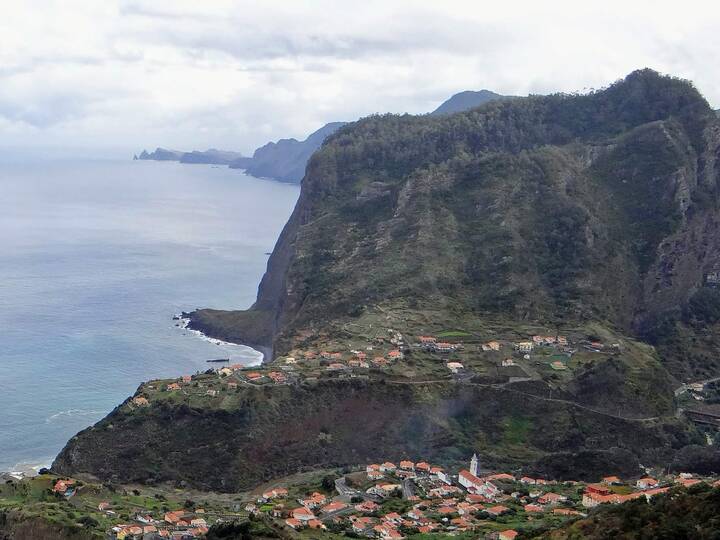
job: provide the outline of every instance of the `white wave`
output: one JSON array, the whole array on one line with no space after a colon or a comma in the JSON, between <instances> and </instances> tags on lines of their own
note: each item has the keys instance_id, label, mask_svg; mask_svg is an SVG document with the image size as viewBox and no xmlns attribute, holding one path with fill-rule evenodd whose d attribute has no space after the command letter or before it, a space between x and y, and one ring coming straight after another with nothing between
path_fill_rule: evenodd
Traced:
<instances>
[{"instance_id":1,"label":"white wave","mask_svg":"<svg viewBox=\"0 0 720 540\"><path fill-rule=\"evenodd\" d=\"M47 458L47 460L40 462L21 462L16 464L6 472L10 475L18 479L36 476L41 468L49 468L53 458Z\"/></svg>"},{"instance_id":2,"label":"white wave","mask_svg":"<svg viewBox=\"0 0 720 540\"><path fill-rule=\"evenodd\" d=\"M233 348L242 350L243 353L251 355L255 357L255 359L248 362L244 365L250 366L254 366L262 364L264 357L263 353L246 345L229 342L207 336L203 332L189 327L190 322L190 318L184 318L179 314L174 317L181 322L180 328L212 344L226 348Z\"/></svg>"},{"instance_id":3,"label":"white wave","mask_svg":"<svg viewBox=\"0 0 720 540\"><path fill-rule=\"evenodd\" d=\"M95 410L75 409L71 408L63 411L58 412L46 418L45 421L46 423L50 423L56 420L60 419L64 417L72 417L85 416L105 414L108 411Z\"/></svg>"}]
</instances>

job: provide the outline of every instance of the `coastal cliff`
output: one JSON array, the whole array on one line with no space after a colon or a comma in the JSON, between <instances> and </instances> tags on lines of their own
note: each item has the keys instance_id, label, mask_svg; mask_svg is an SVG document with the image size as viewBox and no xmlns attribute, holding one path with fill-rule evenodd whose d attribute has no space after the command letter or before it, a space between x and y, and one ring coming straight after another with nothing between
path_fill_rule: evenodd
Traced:
<instances>
[{"instance_id":1,"label":"coastal cliff","mask_svg":"<svg viewBox=\"0 0 720 540\"><path fill-rule=\"evenodd\" d=\"M247 489L269 479L308 469L421 457L448 464L463 459L470 451L482 452L486 465L504 470L523 468L555 477L567 474L591 479L602 473L637 474L639 456L645 464L669 457L674 449L701 440L677 420L624 420L607 413L596 413L570 404L543 399L541 388L507 389L446 383L414 384L356 380L328 380L295 385L254 388L243 386L235 393L199 406L184 397L179 402L162 393L153 395L150 407L133 408L128 401L99 423L74 437L54 462L52 469L61 474L89 473L106 481L157 483L169 481L206 490L233 491ZM140 387L138 394L149 395L149 390Z\"/></svg>"},{"instance_id":2,"label":"coastal cliff","mask_svg":"<svg viewBox=\"0 0 720 540\"><path fill-rule=\"evenodd\" d=\"M238 152L223 151L212 149L201 151L184 152L159 148L149 153L145 150L134 159L166 161L178 161L186 163L228 164L230 168L243 169L252 176L277 180L283 182L300 183L305 174L307 164L311 156L323 143L325 139L346 124L346 122L330 122L312 133L302 141L292 138L281 139L275 142L269 142L255 150L251 157L244 156ZM510 98L487 90L466 91L453 95L439 106L431 115L444 115L469 110L494 100Z\"/></svg>"}]
</instances>

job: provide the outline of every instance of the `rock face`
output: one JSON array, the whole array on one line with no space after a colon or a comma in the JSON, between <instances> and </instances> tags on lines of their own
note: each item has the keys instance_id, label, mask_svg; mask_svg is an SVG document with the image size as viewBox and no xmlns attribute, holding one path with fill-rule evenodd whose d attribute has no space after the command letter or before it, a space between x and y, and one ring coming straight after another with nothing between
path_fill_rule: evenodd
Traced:
<instances>
[{"instance_id":1,"label":"rock face","mask_svg":"<svg viewBox=\"0 0 720 540\"><path fill-rule=\"evenodd\" d=\"M504 96L488 90L483 89L479 91L464 91L456 94L444 102L435 110L430 114L435 116L449 114L466 111L494 100L511 99L511 96Z\"/></svg>"},{"instance_id":2,"label":"rock face","mask_svg":"<svg viewBox=\"0 0 720 540\"><path fill-rule=\"evenodd\" d=\"M709 105L688 83L647 70L636 72L604 91L585 96L551 95L492 102L470 112L436 117L380 116L362 120L333 135L310 160L298 203L272 254L254 306L247 312L198 311L192 315L193 325L217 337L274 347L279 354L288 351L296 333L378 302L399 301L499 317L556 324L601 319L632 335L666 310L683 304L704 281L704 275L720 265L718 202L720 127Z\"/></svg>"},{"instance_id":3,"label":"rock face","mask_svg":"<svg viewBox=\"0 0 720 540\"><path fill-rule=\"evenodd\" d=\"M305 174L306 165L311 155L319 148L326 138L343 126L345 122L333 122L326 125L311 134L304 141L299 141L293 138L287 139L281 139L276 142L270 142L256 150L251 159L247 158L230 163L231 168L243 168L250 174L257 177L270 178L284 182L299 183Z\"/></svg>"}]
</instances>

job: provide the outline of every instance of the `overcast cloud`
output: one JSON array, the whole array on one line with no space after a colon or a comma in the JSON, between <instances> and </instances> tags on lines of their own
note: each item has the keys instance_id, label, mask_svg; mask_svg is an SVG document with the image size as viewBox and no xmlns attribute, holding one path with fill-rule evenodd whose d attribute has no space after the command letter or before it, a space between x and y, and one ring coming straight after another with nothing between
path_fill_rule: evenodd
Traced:
<instances>
[{"instance_id":1,"label":"overcast cloud","mask_svg":"<svg viewBox=\"0 0 720 540\"><path fill-rule=\"evenodd\" d=\"M268 140L286 136L302 138L328 121L349 120L377 112L427 113L454 92L484 88L515 95L601 88L636 68L647 67L693 80L714 107L720 107L720 8L716 1L523 1L491 2L368 0L361 2L326 1L120 0L29 0L5 3L0 21L0 146L84 147L120 152L163 146L181 149L225 148L249 152Z\"/></svg>"}]
</instances>

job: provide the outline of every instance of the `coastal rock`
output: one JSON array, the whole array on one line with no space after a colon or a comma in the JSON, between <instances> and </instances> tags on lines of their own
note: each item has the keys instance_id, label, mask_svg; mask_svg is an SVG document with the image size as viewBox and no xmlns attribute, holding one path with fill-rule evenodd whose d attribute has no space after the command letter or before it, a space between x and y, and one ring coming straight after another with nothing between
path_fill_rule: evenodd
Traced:
<instances>
[{"instance_id":1,"label":"coastal rock","mask_svg":"<svg viewBox=\"0 0 720 540\"><path fill-rule=\"evenodd\" d=\"M134 159L144 160L167 161L177 161L188 164L211 164L224 165L244 159L241 153L214 149L209 149L205 151L196 151L186 152L158 148L150 153L144 149L139 156L134 156Z\"/></svg>"}]
</instances>

